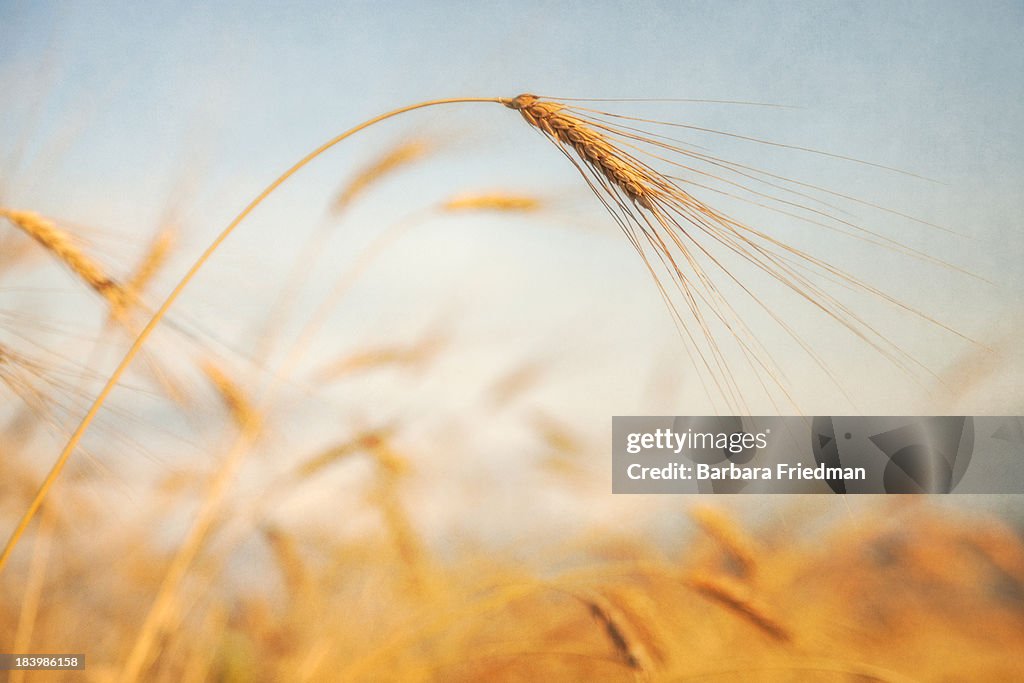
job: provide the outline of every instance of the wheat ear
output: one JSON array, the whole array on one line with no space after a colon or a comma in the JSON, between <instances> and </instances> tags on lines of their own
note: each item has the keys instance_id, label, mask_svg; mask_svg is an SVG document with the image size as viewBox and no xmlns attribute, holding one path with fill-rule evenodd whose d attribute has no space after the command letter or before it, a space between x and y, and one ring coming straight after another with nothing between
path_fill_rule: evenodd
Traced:
<instances>
[{"instance_id":1,"label":"wheat ear","mask_svg":"<svg viewBox=\"0 0 1024 683\"><path fill-rule=\"evenodd\" d=\"M447 212L480 211L511 212L534 212L540 210L543 206L543 202L535 196L500 192L491 192L487 193L474 193L457 195L442 203L441 210Z\"/></svg>"},{"instance_id":2,"label":"wheat ear","mask_svg":"<svg viewBox=\"0 0 1024 683\"><path fill-rule=\"evenodd\" d=\"M386 154L366 166L347 184L341 189L331 205L331 211L336 214L341 212L345 209L368 188L380 180L400 169L421 159L431 151L432 145L423 140L414 139L400 143Z\"/></svg>"},{"instance_id":3,"label":"wheat ear","mask_svg":"<svg viewBox=\"0 0 1024 683\"><path fill-rule=\"evenodd\" d=\"M92 289L106 300L113 310L119 310L124 304L126 296L122 287L76 245L68 233L58 228L56 224L34 212L0 208L0 215L35 241L60 261Z\"/></svg>"},{"instance_id":4,"label":"wheat ear","mask_svg":"<svg viewBox=\"0 0 1024 683\"><path fill-rule=\"evenodd\" d=\"M691 509L690 515L699 526L712 538L717 541L734 564L737 575L744 578L749 578L755 573L759 553L756 545L743 531L739 526L722 511L711 507L702 506Z\"/></svg>"},{"instance_id":5,"label":"wheat ear","mask_svg":"<svg viewBox=\"0 0 1024 683\"><path fill-rule=\"evenodd\" d=\"M151 283L166 262L176 241L176 232L171 229L165 229L158 233L150 245L143 258L126 282L124 288L126 295L119 314L123 315L127 313L128 306L139 301L145 290Z\"/></svg>"},{"instance_id":6,"label":"wheat ear","mask_svg":"<svg viewBox=\"0 0 1024 683\"><path fill-rule=\"evenodd\" d=\"M217 392L237 427L244 432L258 433L261 428L260 414L241 386L220 366L211 360L206 360L200 363L201 369Z\"/></svg>"},{"instance_id":7,"label":"wheat ear","mask_svg":"<svg viewBox=\"0 0 1024 683\"><path fill-rule=\"evenodd\" d=\"M596 170L637 204L647 209L653 209L653 200L661 193L658 178L647 172L616 147L601 133L588 123L566 111L564 105L555 101L542 100L532 94L522 94L507 102L506 106L519 112L526 121L553 139L558 145L572 148L581 160Z\"/></svg>"},{"instance_id":8,"label":"wheat ear","mask_svg":"<svg viewBox=\"0 0 1024 683\"><path fill-rule=\"evenodd\" d=\"M688 584L696 591L728 608L740 617L752 624L774 639L783 642L788 642L794 639L789 629L768 612L768 607L749 595L749 588L735 581L704 575L691 577Z\"/></svg>"}]
</instances>

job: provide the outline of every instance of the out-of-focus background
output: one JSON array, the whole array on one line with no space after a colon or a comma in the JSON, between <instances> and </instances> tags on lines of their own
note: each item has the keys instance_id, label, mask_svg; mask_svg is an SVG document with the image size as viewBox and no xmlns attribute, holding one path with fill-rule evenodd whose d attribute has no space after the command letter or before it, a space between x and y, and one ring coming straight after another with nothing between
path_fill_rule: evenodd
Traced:
<instances>
[{"instance_id":1,"label":"out-of-focus background","mask_svg":"<svg viewBox=\"0 0 1024 683\"><path fill-rule=\"evenodd\" d=\"M678 598L672 586L749 623L750 634L718 622L696 637L727 655L733 638L764 638L756 657L812 651L816 616L800 612L802 591L839 591L844 563L865 595L889 595L904 568L922 600L877 622L850 617L855 641L831 634L863 662L879 655L902 619L936 622L918 642L922 653L942 639L941 589L993 623L992 644L1020 625L1019 542L1017 497L951 497L891 512L892 502L853 497L702 499L610 495L611 415L704 415L725 409L688 350L643 263L570 163L514 112L492 104L429 108L377 125L316 160L262 205L203 269L113 397L1 577L0 652L23 645L90 652L94 678L273 679L296 667L318 680L347 658L351 677L373 677L388 661L402 677L439 678L479 643L513 642L549 609L568 619L561 633L595 632L610 661L609 677L705 671L662 642L693 609L649 618L636 605ZM618 119L673 138L676 144L795 181L834 219L863 226L945 266L721 194L692 190L697 197L840 268L922 314L852 290L843 301L922 367L904 373L853 333L782 290L765 300L831 367L833 378L761 311L739 308L782 369L788 400L773 403L738 369L751 414L1021 414L1024 401L1020 347L1024 154L1024 12L1018 3L903 3L880 5L793 3L464 4L460 3L2 3L0 9L0 208L36 212L115 282L138 284L138 300L121 311L12 219L0 224L0 386L3 528L12 528L68 435L142 323L202 249L255 194L307 151L349 126L396 107L438 97L538 95L601 99L580 106L696 128L666 128ZM631 599L589 587L580 614L545 597L518 605L527 584L576 595L560 582L571 569L596 582L612 561L647 568ZM494 584L513 633L452 630L454 615L485 613L472 590ZM314 616L316 599L371 626L361 635ZM74 625L97 605L116 628L98 642ZM534 656L533 643L518 652L550 675L572 676L571 662ZM964 562L937 576L932 559L942 547ZM1004 672L999 656L978 645L979 670ZM698 503L718 505L695 526L685 511ZM800 554L825 540L838 544L831 555ZM839 675L888 677L850 664ZM460 660L459 676L494 675ZM551 633L550 648L582 653ZM674 577L689 560L705 573ZM743 585L716 584L711 567ZM825 575L809 590L803 572Z\"/></svg>"}]
</instances>

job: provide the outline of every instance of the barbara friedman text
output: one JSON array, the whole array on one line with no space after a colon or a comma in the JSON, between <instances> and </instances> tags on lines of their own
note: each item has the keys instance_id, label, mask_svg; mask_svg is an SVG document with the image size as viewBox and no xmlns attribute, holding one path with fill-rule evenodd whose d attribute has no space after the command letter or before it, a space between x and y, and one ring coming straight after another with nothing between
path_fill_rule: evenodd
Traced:
<instances>
[{"instance_id":1,"label":"barbara friedman text","mask_svg":"<svg viewBox=\"0 0 1024 683\"><path fill-rule=\"evenodd\" d=\"M862 467L828 467L823 464L813 467L808 467L800 463L793 465L782 463L776 465L774 472L771 467L740 467L731 462L727 465L714 466L703 463L690 465L673 462L661 467L647 467L635 462L627 467L627 475L630 479L693 480L723 480L727 479L760 480L832 480L837 479L854 480L866 480L866 469Z\"/></svg>"},{"instance_id":2,"label":"barbara friedman text","mask_svg":"<svg viewBox=\"0 0 1024 683\"><path fill-rule=\"evenodd\" d=\"M866 480L866 467L830 467L820 463L815 467L805 466L799 462L795 464L779 463L774 467L756 466L740 467L733 463L715 466L705 463L688 464L674 462L658 467L645 466L639 463L630 464L627 468L628 479L693 480L722 480L726 479L759 480ZM626 451L634 456L647 449L670 450L677 454L685 450L693 451L713 449L725 453L738 454L753 448L762 449L767 448L767 440L770 430L756 433L736 432L677 432L671 429L658 429L651 432L637 432L628 434Z\"/></svg>"}]
</instances>

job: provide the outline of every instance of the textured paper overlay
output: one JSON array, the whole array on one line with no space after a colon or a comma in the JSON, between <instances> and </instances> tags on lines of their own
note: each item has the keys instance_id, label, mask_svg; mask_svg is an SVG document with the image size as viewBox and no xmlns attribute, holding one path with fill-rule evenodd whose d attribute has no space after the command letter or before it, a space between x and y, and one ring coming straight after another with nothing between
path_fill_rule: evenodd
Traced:
<instances>
[{"instance_id":1,"label":"textured paper overlay","mask_svg":"<svg viewBox=\"0 0 1024 683\"><path fill-rule=\"evenodd\" d=\"M913 417L778 417L617 416L613 418L613 493L1024 493L1024 417L921 416Z\"/></svg>"}]
</instances>

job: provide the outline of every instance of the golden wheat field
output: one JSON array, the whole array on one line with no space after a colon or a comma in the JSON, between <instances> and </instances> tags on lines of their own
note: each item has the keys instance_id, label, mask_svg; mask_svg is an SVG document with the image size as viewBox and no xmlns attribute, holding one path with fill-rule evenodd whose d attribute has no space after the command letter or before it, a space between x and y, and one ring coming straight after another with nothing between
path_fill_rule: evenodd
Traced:
<instances>
[{"instance_id":1,"label":"golden wheat field","mask_svg":"<svg viewBox=\"0 0 1024 683\"><path fill-rule=\"evenodd\" d=\"M318 3L0 3L0 535L0 681L1024 681L1024 482L1011 460L996 492L946 495L612 494L612 415L1020 415L1024 412L1022 180L1024 176L1024 15L1017 3L861 5L853 3L615 3L486 5ZM14 657L84 657L84 667L45 671L10 665Z\"/></svg>"}]
</instances>

